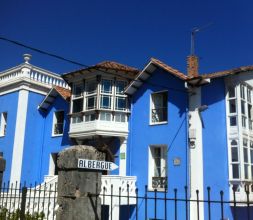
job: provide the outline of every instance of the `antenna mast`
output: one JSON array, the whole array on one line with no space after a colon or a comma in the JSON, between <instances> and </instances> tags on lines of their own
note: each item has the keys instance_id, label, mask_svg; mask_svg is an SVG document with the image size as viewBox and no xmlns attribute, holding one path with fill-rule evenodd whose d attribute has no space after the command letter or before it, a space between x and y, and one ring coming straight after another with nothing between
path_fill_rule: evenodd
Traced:
<instances>
[{"instance_id":1,"label":"antenna mast","mask_svg":"<svg viewBox=\"0 0 253 220\"><path fill-rule=\"evenodd\" d=\"M209 23L203 26L198 28L199 27L196 27L191 30L191 55L194 55L195 53L195 34L198 32L202 31L202 30L207 28L213 24L214 23Z\"/></svg>"}]
</instances>

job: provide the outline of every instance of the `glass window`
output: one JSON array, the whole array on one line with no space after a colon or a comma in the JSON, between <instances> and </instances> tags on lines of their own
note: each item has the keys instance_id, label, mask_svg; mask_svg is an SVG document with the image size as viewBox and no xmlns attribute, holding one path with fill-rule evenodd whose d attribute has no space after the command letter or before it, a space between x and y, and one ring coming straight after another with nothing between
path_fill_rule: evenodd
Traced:
<instances>
[{"instance_id":1,"label":"glass window","mask_svg":"<svg viewBox=\"0 0 253 220\"><path fill-rule=\"evenodd\" d=\"M85 122L94 121L96 118L94 113L92 114L85 115Z\"/></svg>"},{"instance_id":2,"label":"glass window","mask_svg":"<svg viewBox=\"0 0 253 220\"><path fill-rule=\"evenodd\" d=\"M118 122L126 122L126 114L124 113L116 113L115 116L115 121Z\"/></svg>"},{"instance_id":3,"label":"glass window","mask_svg":"<svg viewBox=\"0 0 253 220\"><path fill-rule=\"evenodd\" d=\"M234 86L230 86L228 89L229 98L231 98L235 97L235 87Z\"/></svg>"},{"instance_id":4,"label":"glass window","mask_svg":"<svg viewBox=\"0 0 253 220\"><path fill-rule=\"evenodd\" d=\"M238 148L236 147L232 147L231 149L232 153L231 151L232 155L232 162L238 162L239 160L238 152Z\"/></svg>"},{"instance_id":5,"label":"glass window","mask_svg":"<svg viewBox=\"0 0 253 220\"><path fill-rule=\"evenodd\" d=\"M232 113L236 113L236 101L234 98L233 100L229 100L229 112Z\"/></svg>"},{"instance_id":6,"label":"glass window","mask_svg":"<svg viewBox=\"0 0 253 220\"><path fill-rule=\"evenodd\" d=\"M81 97L83 94L83 84L75 84L73 90L73 96L76 97Z\"/></svg>"},{"instance_id":7,"label":"glass window","mask_svg":"<svg viewBox=\"0 0 253 220\"><path fill-rule=\"evenodd\" d=\"M88 96L86 100L87 100L86 105L86 109L90 110L91 109L95 109L96 107L96 96Z\"/></svg>"},{"instance_id":8,"label":"glass window","mask_svg":"<svg viewBox=\"0 0 253 220\"><path fill-rule=\"evenodd\" d=\"M236 126L237 124L237 117L235 116L231 117L230 118L230 126Z\"/></svg>"},{"instance_id":9,"label":"glass window","mask_svg":"<svg viewBox=\"0 0 253 220\"><path fill-rule=\"evenodd\" d=\"M101 99L100 106L102 109L111 109L111 96L103 95L101 95Z\"/></svg>"},{"instance_id":10,"label":"glass window","mask_svg":"<svg viewBox=\"0 0 253 220\"><path fill-rule=\"evenodd\" d=\"M244 99L245 99L245 88L244 90L245 86L244 85L240 85L240 90L241 98Z\"/></svg>"},{"instance_id":11,"label":"glass window","mask_svg":"<svg viewBox=\"0 0 253 220\"><path fill-rule=\"evenodd\" d=\"M64 111L57 111L56 113L55 111L54 117L53 132L54 136L55 135L63 134L64 116Z\"/></svg>"},{"instance_id":12,"label":"glass window","mask_svg":"<svg viewBox=\"0 0 253 220\"><path fill-rule=\"evenodd\" d=\"M152 188L167 188L167 175L166 171L167 163L167 148L163 146L152 146L150 147L151 157L149 163L149 175L151 179L152 184Z\"/></svg>"},{"instance_id":13,"label":"glass window","mask_svg":"<svg viewBox=\"0 0 253 220\"><path fill-rule=\"evenodd\" d=\"M120 94L123 95L124 94L124 90L126 85L126 82L124 81L116 81L116 94Z\"/></svg>"},{"instance_id":14,"label":"glass window","mask_svg":"<svg viewBox=\"0 0 253 220\"><path fill-rule=\"evenodd\" d=\"M234 179L239 179L239 164L232 164L232 174Z\"/></svg>"},{"instance_id":15,"label":"glass window","mask_svg":"<svg viewBox=\"0 0 253 220\"><path fill-rule=\"evenodd\" d=\"M162 122L166 122L167 120L167 92L160 92L158 93L153 93L151 96L152 103L151 108L151 122L153 123Z\"/></svg>"},{"instance_id":16,"label":"glass window","mask_svg":"<svg viewBox=\"0 0 253 220\"><path fill-rule=\"evenodd\" d=\"M126 98L124 97L116 97L116 104L115 109L118 110L125 110L126 108Z\"/></svg>"},{"instance_id":17,"label":"glass window","mask_svg":"<svg viewBox=\"0 0 253 220\"><path fill-rule=\"evenodd\" d=\"M241 113L244 114L245 114L245 101L241 101Z\"/></svg>"},{"instance_id":18,"label":"glass window","mask_svg":"<svg viewBox=\"0 0 253 220\"><path fill-rule=\"evenodd\" d=\"M110 94L112 93L112 81L110 80L103 79L101 85L101 93L105 93Z\"/></svg>"},{"instance_id":19,"label":"glass window","mask_svg":"<svg viewBox=\"0 0 253 220\"><path fill-rule=\"evenodd\" d=\"M91 94L96 93L97 85L97 84L96 80L90 80L86 82L86 92L87 94Z\"/></svg>"},{"instance_id":20,"label":"glass window","mask_svg":"<svg viewBox=\"0 0 253 220\"><path fill-rule=\"evenodd\" d=\"M82 112L83 110L83 99L75 99L77 100L73 100L73 108L72 113Z\"/></svg>"},{"instance_id":21,"label":"glass window","mask_svg":"<svg viewBox=\"0 0 253 220\"><path fill-rule=\"evenodd\" d=\"M107 121L111 121L111 113L109 112L101 112L100 115L100 120Z\"/></svg>"}]
</instances>

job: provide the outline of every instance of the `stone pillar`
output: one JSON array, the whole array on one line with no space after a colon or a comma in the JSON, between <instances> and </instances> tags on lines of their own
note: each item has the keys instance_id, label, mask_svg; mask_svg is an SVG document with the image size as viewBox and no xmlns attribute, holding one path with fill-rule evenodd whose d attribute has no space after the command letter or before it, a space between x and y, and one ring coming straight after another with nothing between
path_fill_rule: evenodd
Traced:
<instances>
[{"instance_id":1,"label":"stone pillar","mask_svg":"<svg viewBox=\"0 0 253 220\"><path fill-rule=\"evenodd\" d=\"M104 160L105 156L102 152L97 151L94 147L90 146L81 145L77 145L66 149L59 153L59 156L57 162L59 170L58 177L58 202L59 208L57 212L57 220L84 220L97 220L101 219L100 212L101 214L101 202L99 197L93 196L89 196L89 194L99 194L101 190L101 171L90 170L86 169L77 169L78 159Z\"/></svg>"},{"instance_id":2,"label":"stone pillar","mask_svg":"<svg viewBox=\"0 0 253 220\"><path fill-rule=\"evenodd\" d=\"M0 152L0 188L2 186L3 174L5 170L6 165L6 161L3 157L3 152Z\"/></svg>"}]
</instances>

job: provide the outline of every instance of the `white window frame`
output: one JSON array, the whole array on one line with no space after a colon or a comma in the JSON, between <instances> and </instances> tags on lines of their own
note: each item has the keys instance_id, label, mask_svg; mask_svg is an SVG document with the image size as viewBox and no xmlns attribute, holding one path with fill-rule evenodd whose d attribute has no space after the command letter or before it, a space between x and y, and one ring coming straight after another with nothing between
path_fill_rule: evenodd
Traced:
<instances>
[{"instance_id":1,"label":"white window frame","mask_svg":"<svg viewBox=\"0 0 253 220\"><path fill-rule=\"evenodd\" d=\"M64 124L65 126L64 120L64 110L58 110L54 112L53 117L52 132L52 136L55 137L59 136L63 136L64 130ZM58 124L59 124L57 120L56 114L60 112L62 112L63 114L62 130L62 133L59 134L55 133L55 125Z\"/></svg>"},{"instance_id":2,"label":"white window frame","mask_svg":"<svg viewBox=\"0 0 253 220\"><path fill-rule=\"evenodd\" d=\"M150 99L150 125L157 125L169 123L168 122L168 90L161 90L163 91L159 91L152 93L151 92ZM167 99L167 103L166 101L167 106L166 107L162 107L162 108L166 108L166 115L167 113L166 118L167 120L161 121L156 122L152 120L152 114L153 114L152 112L155 106L154 105L154 96L159 94L161 93L166 93Z\"/></svg>"},{"instance_id":3,"label":"white window frame","mask_svg":"<svg viewBox=\"0 0 253 220\"><path fill-rule=\"evenodd\" d=\"M168 148L167 145L150 145L148 149L148 190L153 191L156 189L158 190L156 191L163 191L167 189L165 188L160 188L162 187L154 188L153 189L152 182L152 178L155 177L155 170L154 153L154 149L156 148L160 148L161 150L161 169L162 169L160 177L162 177L166 178L166 181L168 181L167 173L168 165L167 167L167 162L168 158L167 153Z\"/></svg>"},{"instance_id":4,"label":"white window frame","mask_svg":"<svg viewBox=\"0 0 253 220\"><path fill-rule=\"evenodd\" d=\"M71 114L74 114L71 119L71 121L74 125L74 123L79 123L83 121L83 116L78 114L78 112L73 113L73 111L74 101L77 100L82 99L83 103L83 106L82 111L84 111L84 83L82 82L77 82L73 83L73 91L71 99ZM77 86L81 86L82 90L81 94L78 96L75 95L75 90Z\"/></svg>"},{"instance_id":5,"label":"white window frame","mask_svg":"<svg viewBox=\"0 0 253 220\"><path fill-rule=\"evenodd\" d=\"M7 112L2 112L0 116L0 137L4 137L6 135L7 123L8 116Z\"/></svg>"}]
</instances>

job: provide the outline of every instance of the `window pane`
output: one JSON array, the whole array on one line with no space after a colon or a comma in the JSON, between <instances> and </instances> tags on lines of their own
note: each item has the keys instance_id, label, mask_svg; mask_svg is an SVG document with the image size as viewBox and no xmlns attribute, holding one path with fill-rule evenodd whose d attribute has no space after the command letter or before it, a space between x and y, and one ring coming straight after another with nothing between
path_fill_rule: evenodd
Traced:
<instances>
[{"instance_id":1,"label":"window pane","mask_svg":"<svg viewBox=\"0 0 253 220\"><path fill-rule=\"evenodd\" d=\"M235 87L232 87L232 86L228 88L229 98L235 97Z\"/></svg>"},{"instance_id":2,"label":"window pane","mask_svg":"<svg viewBox=\"0 0 253 220\"><path fill-rule=\"evenodd\" d=\"M245 102L243 101L241 101L241 113L244 114L245 114Z\"/></svg>"},{"instance_id":3,"label":"window pane","mask_svg":"<svg viewBox=\"0 0 253 220\"><path fill-rule=\"evenodd\" d=\"M126 85L126 82L122 81L116 81L116 94L120 94L123 95L124 94L124 90Z\"/></svg>"},{"instance_id":4,"label":"window pane","mask_svg":"<svg viewBox=\"0 0 253 220\"><path fill-rule=\"evenodd\" d=\"M115 116L115 121L118 122L125 122L126 120L126 115L122 113L123 114L119 113L116 113Z\"/></svg>"},{"instance_id":5,"label":"window pane","mask_svg":"<svg viewBox=\"0 0 253 220\"><path fill-rule=\"evenodd\" d=\"M237 145L239 143L235 140L232 140L231 143L231 145Z\"/></svg>"},{"instance_id":6,"label":"window pane","mask_svg":"<svg viewBox=\"0 0 253 220\"><path fill-rule=\"evenodd\" d=\"M104 109L110 109L111 107L111 97L109 96L103 95L102 94L101 99L100 107Z\"/></svg>"},{"instance_id":7,"label":"window pane","mask_svg":"<svg viewBox=\"0 0 253 220\"><path fill-rule=\"evenodd\" d=\"M232 169L233 177L234 179L238 179L239 177L239 164L232 164Z\"/></svg>"},{"instance_id":8,"label":"window pane","mask_svg":"<svg viewBox=\"0 0 253 220\"><path fill-rule=\"evenodd\" d=\"M236 126L237 124L237 119L235 115L234 117L230 117L230 126Z\"/></svg>"},{"instance_id":9,"label":"window pane","mask_svg":"<svg viewBox=\"0 0 253 220\"><path fill-rule=\"evenodd\" d=\"M87 96L87 101L86 106L87 104L87 109L95 109L96 107L96 96L89 96L88 98Z\"/></svg>"},{"instance_id":10,"label":"window pane","mask_svg":"<svg viewBox=\"0 0 253 220\"><path fill-rule=\"evenodd\" d=\"M247 100L250 104L251 102L251 89L247 88Z\"/></svg>"},{"instance_id":11,"label":"window pane","mask_svg":"<svg viewBox=\"0 0 253 220\"><path fill-rule=\"evenodd\" d=\"M97 82L94 80L90 81L87 81L86 86L86 90L87 94L97 93L96 92L97 86Z\"/></svg>"},{"instance_id":12,"label":"window pane","mask_svg":"<svg viewBox=\"0 0 253 220\"><path fill-rule=\"evenodd\" d=\"M73 93L74 97L78 97L82 96L83 89L83 85L81 84L76 84L75 86L74 84L74 89Z\"/></svg>"},{"instance_id":13,"label":"window pane","mask_svg":"<svg viewBox=\"0 0 253 220\"><path fill-rule=\"evenodd\" d=\"M83 99L82 98L80 99L73 100L73 111L72 112L74 113L83 111Z\"/></svg>"},{"instance_id":14,"label":"window pane","mask_svg":"<svg viewBox=\"0 0 253 220\"><path fill-rule=\"evenodd\" d=\"M83 120L82 116L75 116L73 117L72 118L72 123L79 123L83 121Z\"/></svg>"},{"instance_id":15,"label":"window pane","mask_svg":"<svg viewBox=\"0 0 253 220\"><path fill-rule=\"evenodd\" d=\"M102 93L106 93L111 94L112 92L112 81L111 80L107 80L103 79L101 85L102 83L101 87L101 91Z\"/></svg>"},{"instance_id":16,"label":"window pane","mask_svg":"<svg viewBox=\"0 0 253 220\"><path fill-rule=\"evenodd\" d=\"M250 149L250 154L251 162L253 165L253 149ZM253 176L253 173L252 174Z\"/></svg>"},{"instance_id":17,"label":"window pane","mask_svg":"<svg viewBox=\"0 0 253 220\"><path fill-rule=\"evenodd\" d=\"M107 121L111 121L111 113L107 112L101 112L100 115L100 120Z\"/></svg>"},{"instance_id":18,"label":"window pane","mask_svg":"<svg viewBox=\"0 0 253 220\"><path fill-rule=\"evenodd\" d=\"M232 113L236 113L236 101L234 98L233 100L229 100L229 112Z\"/></svg>"},{"instance_id":19,"label":"window pane","mask_svg":"<svg viewBox=\"0 0 253 220\"><path fill-rule=\"evenodd\" d=\"M95 119L95 114L88 114L90 115L85 115L85 122L92 121L96 120Z\"/></svg>"},{"instance_id":20,"label":"window pane","mask_svg":"<svg viewBox=\"0 0 253 220\"><path fill-rule=\"evenodd\" d=\"M126 108L126 98L122 97L116 97L116 107L115 105L116 110L125 110Z\"/></svg>"},{"instance_id":21,"label":"window pane","mask_svg":"<svg viewBox=\"0 0 253 220\"><path fill-rule=\"evenodd\" d=\"M246 117L244 116L242 116L242 127L245 128L246 128Z\"/></svg>"},{"instance_id":22,"label":"window pane","mask_svg":"<svg viewBox=\"0 0 253 220\"><path fill-rule=\"evenodd\" d=\"M245 179L248 179L249 178L248 165L244 165L244 169Z\"/></svg>"},{"instance_id":23,"label":"window pane","mask_svg":"<svg viewBox=\"0 0 253 220\"><path fill-rule=\"evenodd\" d=\"M244 99L245 99L245 96L244 85L240 85L240 90L241 98Z\"/></svg>"},{"instance_id":24,"label":"window pane","mask_svg":"<svg viewBox=\"0 0 253 220\"><path fill-rule=\"evenodd\" d=\"M232 162L238 162L239 157L238 156L238 148L234 147L232 147L231 150L232 158Z\"/></svg>"},{"instance_id":25,"label":"window pane","mask_svg":"<svg viewBox=\"0 0 253 220\"><path fill-rule=\"evenodd\" d=\"M246 148L243 149L244 155L244 162L247 163L248 163L248 149Z\"/></svg>"}]
</instances>

